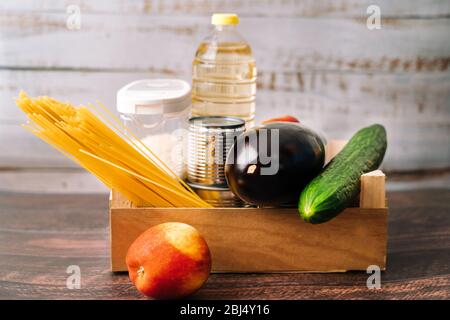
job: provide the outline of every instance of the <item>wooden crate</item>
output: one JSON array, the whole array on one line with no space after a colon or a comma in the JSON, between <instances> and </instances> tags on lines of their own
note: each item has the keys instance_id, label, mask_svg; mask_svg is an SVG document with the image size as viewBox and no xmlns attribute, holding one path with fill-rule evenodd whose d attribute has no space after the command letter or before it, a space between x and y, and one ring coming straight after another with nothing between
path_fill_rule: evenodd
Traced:
<instances>
[{"instance_id":1,"label":"wooden crate","mask_svg":"<svg viewBox=\"0 0 450 320\"><path fill-rule=\"evenodd\" d=\"M111 192L110 210L111 244L111 271L126 271L125 257L128 247L143 231L157 224L167 222L183 222L196 227L205 238L212 253L212 272L342 272L350 270L366 270L369 265L377 265L384 271L386 264L387 232L387 204L385 194L385 176L380 170L361 176L361 190L359 206L347 209L334 219L326 223L315 225L306 223L300 218L296 208L138 208L115 192ZM342 145L330 152L335 155Z\"/></svg>"}]
</instances>

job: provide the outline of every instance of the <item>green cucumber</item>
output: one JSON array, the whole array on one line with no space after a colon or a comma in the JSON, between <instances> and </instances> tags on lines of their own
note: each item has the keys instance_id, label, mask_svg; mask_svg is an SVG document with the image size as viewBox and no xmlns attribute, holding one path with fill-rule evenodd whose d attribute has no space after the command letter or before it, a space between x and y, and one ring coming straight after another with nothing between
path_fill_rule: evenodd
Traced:
<instances>
[{"instance_id":1,"label":"green cucumber","mask_svg":"<svg viewBox=\"0 0 450 320\"><path fill-rule=\"evenodd\" d=\"M301 217L307 222L315 224L325 222L335 217L351 203L359 193L360 189L360 175L377 169L383 160L387 146L386 131L382 125L375 124L360 130L353 136L342 150L332 160L322 171L322 172L307 185L301 193L298 208Z\"/></svg>"}]
</instances>

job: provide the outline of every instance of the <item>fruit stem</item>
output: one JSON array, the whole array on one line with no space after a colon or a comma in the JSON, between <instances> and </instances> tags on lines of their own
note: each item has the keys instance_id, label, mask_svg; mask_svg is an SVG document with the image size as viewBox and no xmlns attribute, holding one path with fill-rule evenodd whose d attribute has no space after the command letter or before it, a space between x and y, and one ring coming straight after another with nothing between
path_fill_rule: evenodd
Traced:
<instances>
[{"instance_id":1,"label":"fruit stem","mask_svg":"<svg viewBox=\"0 0 450 320\"><path fill-rule=\"evenodd\" d=\"M137 276L139 277L143 277L145 272L143 265L142 267L141 265L137 271Z\"/></svg>"}]
</instances>

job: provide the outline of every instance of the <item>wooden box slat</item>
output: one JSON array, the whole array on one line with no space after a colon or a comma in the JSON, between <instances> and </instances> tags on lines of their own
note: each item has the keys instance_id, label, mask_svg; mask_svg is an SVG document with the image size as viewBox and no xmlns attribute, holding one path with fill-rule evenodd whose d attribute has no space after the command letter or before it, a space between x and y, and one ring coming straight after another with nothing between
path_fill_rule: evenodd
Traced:
<instances>
[{"instance_id":1,"label":"wooden box slat","mask_svg":"<svg viewBox=\"0 0 450 320\"><path fill-rule=\"evenodd\" d=\"M370 209L350 208L328 223L317 225L307 224L301 220L296 209L233 209L219 208L215 209L153 208L122 208L111 210L112 260L112 271L126 271L125 258L128 247L137 236L151 226L165 222L174 221L187 223L198 229L206 239L212 254L213 272L264 272L297 271L331 272L351 270L365 270L368 266L374 264L385 270L387 227L387 209Z\"/></svg>"}]
</instances>

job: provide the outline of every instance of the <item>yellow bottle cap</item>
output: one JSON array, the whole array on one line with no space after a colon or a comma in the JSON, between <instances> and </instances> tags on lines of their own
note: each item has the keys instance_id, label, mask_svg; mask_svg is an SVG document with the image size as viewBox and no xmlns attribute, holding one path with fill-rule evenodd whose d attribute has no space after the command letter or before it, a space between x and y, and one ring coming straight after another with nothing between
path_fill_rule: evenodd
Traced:
<instances>
[{"instance_id":1,"label":"yellow bottle cap","mask_svg":"<svg viewBox=\"0 0 450 320\"><path fill-rule=\"evenodd\" d=\"M212 15L211 22L214 25L237 25L239 22L239 18L237 14L229 13L216 13Z\"/></svg>"}]
</instances>

